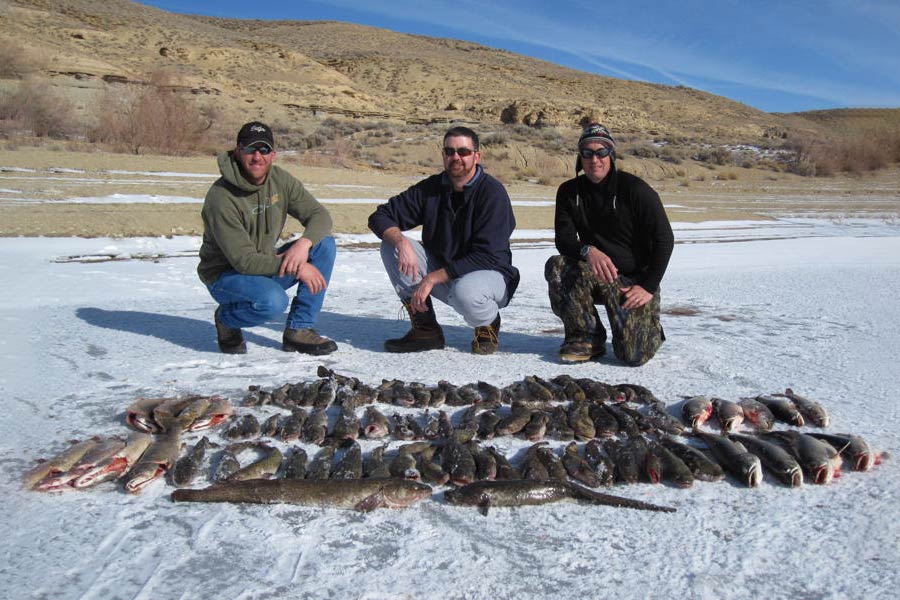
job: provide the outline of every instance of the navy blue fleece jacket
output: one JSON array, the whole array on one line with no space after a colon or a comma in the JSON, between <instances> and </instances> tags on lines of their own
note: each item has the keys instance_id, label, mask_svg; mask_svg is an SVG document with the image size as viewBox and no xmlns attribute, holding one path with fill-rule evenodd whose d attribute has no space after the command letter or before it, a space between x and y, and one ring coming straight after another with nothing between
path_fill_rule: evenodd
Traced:
<instances>
[{"instance_id":1,"label":"navy blue fleece jacket","mask_svg":"<svg viewBox=\"0 0 900 600\"><path fill-rule=\"evenodd\" d=\"M451 183L444 173L436 174L421 181L379 206L369 218L369 227L380 239L388 228L396 226L403 232L422 225L422 244L454 280L475 270L496 270L502 274L507 285L507 296L510 300L519 282L519 272L512 264L509 239L516 225L509 197L503 185L485 172L479 164L475 177L464 188L462 205L455 211L453 207Z\"/></svg>"}]
</instances>

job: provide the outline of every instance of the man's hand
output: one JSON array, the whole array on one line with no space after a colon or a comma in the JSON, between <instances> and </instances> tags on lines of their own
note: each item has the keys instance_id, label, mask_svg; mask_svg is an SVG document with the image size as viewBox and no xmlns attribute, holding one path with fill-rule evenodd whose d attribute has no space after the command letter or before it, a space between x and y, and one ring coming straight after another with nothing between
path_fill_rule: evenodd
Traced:
<instances>
[{"instance_id":1,"label":"man's hand","mask_svg":"<svg viewBox=\"0 0 900 600\"><path fill-rule=\"evenodd\" d=\"M282 258L278 276L290 275L298 279L301 279L300 273L302 268L307 264L309 251L312 246L312 242L307 238L301 238L295 242L284 252L278 255Z\"/></svg>"},{"instance_id":2,"label":"man's hand","mask_svg":"<svg viewBox=\"0 0 900 600\"><path fill-rule=\"evenodd\" d=\"M614 282L618 275L617 269L610 257L595 247L591 246L586 256L586 260L594 275L602 281L606 283L610 283Z\"/></svg>"},{"instance_id":3,"label":"man's hand","mask_svg":"<svg viewBox=\"0 0 900 600\"><path fill-rule=\"evenodd\" d=\"M639 308L650 302L653 296L642 287L637 285L620 288L625 297L625 301L622 305L623 308L628 309L632 309Z\"/></svg>"},{"instance_id":4,"label":"man's hand","mask_svg":"<svg viewBox=\"0 0 900 600\"><path fill-rule=\"evenodd\" d=\"M309 289L312 294L317 294L326 289L327 283L324 277L318 269L313 264L306 262L300 268L296 277Z\"/></svg>"},{"instance_id":5,"label":"man's hand","mask_svg":"<svg viewBox=\"0 0 900 600\"><path fill-rule=\"evenodd\" d=\"M427 300L430 295L434 285L429 276L425 276L416 288L410 299L410 304L411 308L414 313L427 311Z\"/></svg>"},{"instance_id":6,"label":"man's hand","mask_svg":"<svg viewBox=\"0 0 900 600\"><path fill-rule=\"evenodd\" d=\"M398 267L401 273L410 278L414 282L419 279L418 257L408 238L403 235L397 246L398 254Z\"/></svg>"},{"instance_id":7,"label":"man's hand","mask_svg":"<svg viewBox=\"0 0 900 600\"><path fill-rule=\"evenodd\" d=\"M413 313L427 311L427 300L431 293L434 286L445 283L450 280L450 276L444 268L426 274L413 293L410 299L410 305Z\"/></svg>"}]
</instances>

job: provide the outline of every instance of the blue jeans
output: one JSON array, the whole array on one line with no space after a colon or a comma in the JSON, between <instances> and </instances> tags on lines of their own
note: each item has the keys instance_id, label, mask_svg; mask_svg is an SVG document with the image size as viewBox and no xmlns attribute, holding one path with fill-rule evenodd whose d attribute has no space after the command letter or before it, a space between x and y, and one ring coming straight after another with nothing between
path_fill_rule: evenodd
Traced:
<instances>
[{"instance_id":1,"label":"blue jeans","mask_svg":"<svg viewBox=\"0 0 900 600\"><path fill-rule=\"evenodd\" d=\"M221 306L219 320L229 327L238 328L252 327L272 320L283 313L288 304L287 290L299 282L294 276L243 275L232 269L221 274L215 282L207 286L211 295ZM297 329L313 327L323 304L327 288L313 295L301 281L293 299L286 323L286 328ZM321 272L326 282L330 282L336 255L336 244L333 237L326 237L310 249L308 261ZM280 247L278 253L283 252L295 242Z\"/></svg>"}]
</instances>

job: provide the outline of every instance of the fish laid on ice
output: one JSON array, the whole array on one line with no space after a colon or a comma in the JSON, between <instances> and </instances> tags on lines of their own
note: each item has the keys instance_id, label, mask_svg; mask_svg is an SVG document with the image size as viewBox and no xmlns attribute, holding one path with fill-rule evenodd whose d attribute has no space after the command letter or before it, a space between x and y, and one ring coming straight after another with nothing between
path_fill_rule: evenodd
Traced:
<instances>
[{"instance_id":1,"label":"fish laid on ice","mask_svg":"<svg viewBox=\"0 0 900 600\"><path fill-rule=\"evenodd\" d=\"M180 489L173 492L172 500L176 502L222 502L270 504L275 503L286 503L325 508L353 509L366 512L379 508L405 508L431 495L431 487L422 483L396 478L369 478L365 479L304 480L291 479L255 480L218 483L204 489Z\"/></svg>"},{"instance_id":2,"label":"fish laid on ice","mask_svg":"<svg viewBox=\"0 0 900 600\"><path fill-rule=\"evenodd\" d=\"M302 447L294 446L289 454L283 461L283 473L282 477L285 479L301 479L305 478L308 460L308 455Z\"/></svg>"},{"instance_id":3,"label":"fish laid on ice","mask_svg":"<svg viewBox=\"0 0 900 600\"><path fill-rule=\"evenodd\" d=\"M207 450L211 445L209 439L204 436L195 444L180 458L176 462L172 471L172 480L175 485L180 487L189 485L201 469Z\"/></svg>"},{"instance_id":4,"label":"fish laid on ice","mask_svg":"<svg viewBox=\"0 0 900 600\"><path fill-rule=\"evenodd\" d=\"M754 399L765 405L772 413L777 420L792 425L800 427L805 426L805 421L802 415L794 403L785 397L777 397L770 395L759 395Z\"/></svg>"},{"instance_id":5,"label":"fish laid on ice","mask_svg":"<svg viewBox=\"0 0 900 600\"><path fill-rule=\"evenodd\" d=\"M684 462L691 471L695 479L709 482L722 480L725 476L724 471L720 465L712 460L704 453L699 449L684 443L678 441L668 436L662 436L659 441L665 448L669 450Z\"/></svg>"},{"instance_id":6,"label":"fish laid on ice","mask_svg":"<svg viewBox=\"0 0 900 600\"><path fill-rule=\"evenodd\" d=\"M74 487L79 488L88 487L106 481L119 478L126 474L137 462L153 441L153 436L147 433L139 432L133 432L127 439L123 448L113 455L104 460L97 462L95 466L82 474L73 482Z\"/></svg>"},{"instance_id":7,"label":"fish laid on ice","mask_svg":"<svg viewBox=\"0 0 900 600\"><path fill-rule=\"evenodd\" d=\"M758 487L762 480L762 467L760 459L749 451L739 443L731 440L724 436L715 435L698 431L695 435L699 436L707 446L718 461L740 481L749 487Z\"/></svg>"},{"instance_id":8,"label":"fish laid on ice","mask_svg":"<svg viewBox=\"0 0 900 600\"><path fill-rule=\"evenodd\" d=\"M631 499L598 492L573 483L553 480L544 481L524 480L497 480L493 481L479 481L445 492L444 497L447 502L454 505L476 506L486 515L490 507L506 507L544 504L569 499L581 500L596 504L663 512L675 512L674 508L656 505Z\"/></svg>"},{"instance_id":9,"label":"fish laid on ice","mask_svg":"<svg viewBox=\"0 0 900 600\"><path fill-rule=\"evenodd\" d=\"M741 406L734 402L715 397L711 399L713 407L714 413L719 423L720 428L724 434L730 433L734 431L743 423L744 417L744 412Z\"/></svg>"},{"instance_id":10,"label":"fish laid on ice","mask_svg":"<svg viewBox=\"0 0 900 600\"><path fill-rule=\"evenodd\" d=\"M562 459L563 466L570 477L592 488L600 487L602 483L597 473L589 462L579 454L578 444L573 441L566 445Z\"/></svg>"},{"instance_id":11,"label":"fish laid on ice","mask_svg":"<svg viewBox=\"0 0 900 600\"><path fill-rule=\"evenodd\" d=\"M829 424L829 415L821 404L815 401L806 398L797 394L790 388L786 388L784 395L792 401L796 405L807 421L818 427L826 428Z\"/></svg>"},{"instance_id":12,"label":"fish laid on ice","mask_svg":"<svg viewBox=\"0 0 900 600\"><path fill-rule=\"evenodd\" d=\"M692 429L697 429L707 421L713 414L713 405L711 400L705 396L695 396L686 400L682 406L682 411L683 419Z\"/></svg>"},{"instance_id":13,"label":"fish laid on ice","mask_svg":"<svg viewBox=\"0 0 900 600\"><path fill-rule=\"evenodd\" d=\"M94 445L86 452L67 470L47 476L33 488L40 491L61 491L74 488L74 481L100 463L107 460L126 446L123 440L116 438L107 438Z\"/></svg>"},{"instance_id":14,"label":"fish laid on ice","mask_svg":"<svg viewBox=\"0 0 900 600\"><path fill-rule=\"evenodd\" d=\"M228 477L227 481L239 481L253 479L261 479L273 477L278 470L282 462L283 456L279 449L271 445L260 442L256 442L251 447L257 450L261 454L260 458L241 468Z\"/></svg>"},{"instance_id":15,"label":"fish laid on ice","mask_svg":"<svg viewBox=\"0 0 900 600\"><path fill-rule=\"evenodd\" d=\"M234 408L229 400L220 396L211 396L209 399L209 404L204 412L188 427L188 431L199 431L217 426L234 414Z\"/></svg>"},{"instance_id":16,"label":"fish laid on ice","mask_svg":"<svg viewBox=\"0 0 900 600\"><path fill-rule=\"evenodd\" d=\"M797 487L803 484L803 475L801 467L794 457L779 445L758 437L739 434L730 434L729 438L740 443L749 451L758 457L765 468L783 483L791 487Z\"/></svg>"},{"instance_id":17,"label":"fish laid on ice","mask_svg":"<svg viewBox=\"0 0 900 600\"><path fill-rule=\"evenodd\" d=\"M775 418L773 413L767 406L755 399L751 398L744 398L738 401L738 405L742 408L745 421L750 423L757 429L761 431L770 431L774 424Z\"/></svg>"},{"instance_id":18,"label":"fish laid on ice","mask_svg":"<svg viewBox=\"0 0 900 600\"><path fill-rule=\"evenodd\" d=\"M125 422L138 431L149 433L155 433L160 431L160 426L153 420L153 410L165 401L172 400L172 398L140 398L126 408Z\"/></svg>"},{"instance_id":19,"label":"fish laid on ice","mask_svg":"<svg viewBox=\"0 0 900 600\"><path fill-rule=\"evenodd\" d=\"M833 478L840 475L841 459L840 454L828 443L806 434L793 430L775 431L762 434L766 439L776 440L791 452L814 483L819 484L829 484Z\"/></svg>"},{"instance_id":20,"label":"fish laid on ice","mask_svg":"<svg viewBox=\"0 0 900 600\"><path fill-rule=\"evenodd\" d=\"M660 457L662 478L664 480L670 481L680 488L687 488L692 486L695 479L691 470L683 460L670 450L657 441L653 440L648 440L649 447L654 453Z\"/></svg>"},{"instance_id":21,"label":"fish laid on ice","mask_svg":"<svg viewBox=\"0 0 900 600\"><path fill-rule=\"evenodd\" d=\"M125 491L129 493L138 493L153 481L163 476L174 464L179 457L182 430L176 427L163 434L157 435L155 440L128 473L125 485Z\"/></svg>"},{"instance_id":22,"label":"fish laid on ice","mask_svg":"<svg viewBox=\"0 0 900 600\"><path fill-rule=\"evenodd\" d=\"M363 466L362 457L362 453L360 445L354 439L351 443L335 466L331 474L331 479L358 479L362 477Z\"/></svg>"},{"instance_id":23,"label":"fish laid on ice","mask_svg":"<svg viewBox=\"0 0 900 600\"><path fill-rule=\"evenodd\" d=\"M850 458L851 469L858 471L870 471L879 461L879 457L871 448L864 438L860 436L846 433L837 433L833 434L817 433L810 432L809 435L829 443L843 457L845 456Z\"/></svg>"},{"instance_id":24,"label":"fish laid on ice","mask_svg":"<svg viewBox=\"0 0 900 600\"><path fill-rule=\"evenodd\" d=\"M364 437L371 439L386 437L390 430L390 425L388 419L378 409L373 406L367 406L364 415Z\"/></svg>"},{"instance_id":25,"label":"fish laid on ice","mask_svg":"<svg viewBox=\"0 0 900 600\"><path fill-rule=\"evenodd\" d=\"M23 479L23 483L26 489L31 489L47 478L55 476L68 471L92 448L98 444L97 439L89 439L84 441L74 444L56 456L41 463L26 473Z\"/></svg>"}]
</instances>

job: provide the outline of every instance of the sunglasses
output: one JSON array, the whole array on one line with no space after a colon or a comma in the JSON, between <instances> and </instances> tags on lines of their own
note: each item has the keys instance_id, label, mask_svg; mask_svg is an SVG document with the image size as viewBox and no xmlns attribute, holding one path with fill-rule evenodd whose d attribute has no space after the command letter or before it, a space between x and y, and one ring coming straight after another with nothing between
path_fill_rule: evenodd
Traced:
<instances>
[{"instance_id":1,"label":"sunglasses","mask_svg":"<svg viewBox=\"0 0 900 600\"><path fill-rule=\"evenodd\" d=\"M579 150L579 154L582 159L588 160L595 155L598 158L602 159L608 156L614 151L607 147L603 147L596 150L592 150L587 148L583 148Z\"/></svg>"},{"instance_id":2,"label":"sunglasses","mask_svg":"<svg viewBox=\"0 0 900 600\"><path fill-rule=\"evenodd\" d=\"M242 152L247 155L251 155L257 152L264 156L269 154L274 150L268 146L263 145L261 146L250 146L243 146L241 149Z\"/></svg>"},{"instance_id":3,"label":"sunglasses","mask_svg":"<svg viewBox=\"0 0 900 600\"><path fill-rule=\"evenodd\" d=\"M451 157L455 154L457 154L462 158L472 155L475 151L475 150L468 148L463 147L461 148L444 147L443 152L446 157Z\"/></svg>"}]
</instances>

